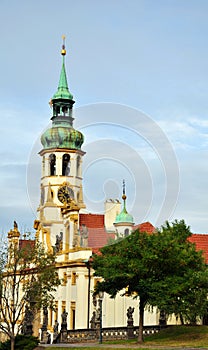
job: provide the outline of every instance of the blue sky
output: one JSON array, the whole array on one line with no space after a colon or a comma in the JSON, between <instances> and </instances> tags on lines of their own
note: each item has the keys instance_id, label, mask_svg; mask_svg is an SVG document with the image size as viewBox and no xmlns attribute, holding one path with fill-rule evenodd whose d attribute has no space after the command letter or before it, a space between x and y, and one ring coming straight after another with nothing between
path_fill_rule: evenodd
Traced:
<instances>
[{"instance_id":1,"label":"blue sky","mask_svg":"<svg viewBox=\"0 0 208 350\"><path fill-rule=\"evenodd\" d=\"M170 220L183 218L194 232L207 233L208 157L208 72L208 48L207 44L208 26L208 2L204 0L144 0L78 1L64 0L60 3L53 1L14 0L10 2L2 0L0 6L0 30L1 36L0 75L1 164L0 175L1 199L0 224L2 232L6 233L16 219L21 230L31 230L38 201L40 159L36 155L40 148L38 137L48 125L51 115L48 102L56 90L61 67L61 36L66 34L66 66L69 85L76 101L75 126L83 131L86 141L83 149L87 152L84 165L84 195L90 211L102 212L104 199L111 197L120 197L122 180L126 178L129 210L133 214L136 223L149 220L155 225L160 225L165 216Z\"/></svg>"}]
</instances>

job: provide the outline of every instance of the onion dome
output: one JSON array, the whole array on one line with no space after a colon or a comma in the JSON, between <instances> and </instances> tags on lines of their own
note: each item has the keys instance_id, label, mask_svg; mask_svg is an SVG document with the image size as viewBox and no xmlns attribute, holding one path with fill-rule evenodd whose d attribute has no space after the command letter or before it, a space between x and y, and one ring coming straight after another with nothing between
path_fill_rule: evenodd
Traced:
<instances>
[{"instance_id":1,"label":"onion dome","mask_svg":"<svg viewBox=\"0 0 208 350\"><path fill-rule=\"evenodd\" d=\"M124 201L124 205L122 210L121 213L116 216L115 224L122 223L132 223L133 225L133 216L128 213L125 206L125 202Z\"/></svg>"},{"instance_id":2,"label":"onion dome","mask_svg":"<svg viewBox=\"0 0 208 350\"><path fill-rule=\"evenodd\" d=\"M59 149L64 148L75 149L80 150L82 145L84 141L84 137L82 133L78 131L73 128L60 126L54 126L43 133L41 137L41 142L44 148L44 149L59 148Z\"/></svg>"},{"instance_id":3,"label":"onion dome","mask_svg":"<svg viewBox=\"0 0 208 350\"><path fill-rule=\"evenodd\" d=\"M127 212L126 207L126 197L127 199L125 192L125 181L123 181L123 193L122 197L123 201L123 208L121 212L116 216L115 223L113 224L123 224L128 223L133 224L133 216Z\"/></svg>"},{"instance_id":4,"label":"onion dome","mask_svg":"<svg viewBox=\"0 0 208 350\"><path fill-rule=\"evenodd\" d=\"M65 57L66 53L65 46L65 38L63 35L63 43L62 47L61 54L63 58L62 65L58 88L57 92L54 94L50 102L53 111L52 122L52 127L48 129L42 134L41 138L41 142L44 149L56 148L60 149L64 148L80 150L82 145L84 141L84 137L82 133L78 131L73 128L73 120L72 113L73 105L75 101L73 101L73 96L69 90L67 80L65 65Z\"/></svg>"}]
</instances>

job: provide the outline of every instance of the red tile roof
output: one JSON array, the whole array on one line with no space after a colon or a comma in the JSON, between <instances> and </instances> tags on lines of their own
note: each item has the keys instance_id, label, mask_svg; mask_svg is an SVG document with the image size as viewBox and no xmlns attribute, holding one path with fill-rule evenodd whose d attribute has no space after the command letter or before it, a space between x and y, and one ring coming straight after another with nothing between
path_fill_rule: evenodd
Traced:
<instances>
[{"instance_id":1,"label":"red tile roof","mask_svg":"<svg viewBox=\"0 0 208 350\"><path fill-rule=\"evenodd\" d=\"M107 245L110 238L115 239L115 233L110 233L105 230L104 221L104 214L80 214L80 226L85 224L88 229L88 244L93 250L93 252L98 252L99 248L103 247L103 246ZM196 245L196 249L204 251L204 256L207 264L208 262L208 234L193 234L188 240ZM155 227L149 222L145 222L134 226L133 230L139 229L142 232L146 232L150 234L155 231Z\"/></svg>"},{"instance_id":2,"label":"red tile roof","mask_svg":"<svg viewBox=\"0 0 208 350\"><path fill-rule=\"evenodd\" d=\"M192 234L188 239L190 242L195 243L197 251L198 250L202 250L205 258L206 263L208 264L208 234Z\"/></svg>"},{"instance_id":3,"label":"red tile roof","mask_svg":"<svg viewBox=\"0 0 208 350\"><path fill-rule=\"evenodd\" d=\"M100 248L108 244L109 243L109 239L115 239L115 234L106 232L104 228L89 228L88 231L88 243L89 247L96 248Z\"/></svg>"},{"instance_id":4,"label":"red tile roof","mask_svg":"<svg viewBox=\"0 0 208 350\"><path fill-rule=\"evenodd\" d=\"M88 229L88 245L93 248L93 251L98 250L95 248L100 248L108 244L110 238L115 239L115 233L110 233L106 231L104 224L104 215L102 214L80 214L80 226L85 225ZM133 230L136 230L138 227L142 232L153 233L155 229L155 228L151 223L147 222L140 224L133 227Z\"/></svg>"},{"instance_id":5,"label":"red tile roof","mask_svg":"<svg viewBox=\"0 0 208 350\"><path fill-rule=\"evenodd\" d=\"M89 213L91 214L80 214L79 217L80 223L80 227L83 224L87 226L89 228L104 228L104 215L102 214L93 214Z\"/></svg>"},{"instance_id":6,"label":"red tile roof","mask_svg":"<svg viewBox=\"0 0 208 350\"><path fill-rule=\"evenodd\" d=\"M80 214L80 227L85 224L88 229L88 246L92 248L93 248L93 252L98 249L96 248L100 248L108 244L110 238L115 239L115 235L116 234L107 232L104 225L104 215L102 214Z\"/></svg>"},{"instance_id":7,"label":"red tile roof","mask_svg":"<svg viewBox=\"0 0 208 350\"><path fill-rule=\"evenodd\" d=\"M142 232L146 232L151 234L152 233L155 231L155 227L149 222L144 222L146 223L142 223L134 226L133 229L134 230L138 229Z\"/></svg>"}]
</instances>

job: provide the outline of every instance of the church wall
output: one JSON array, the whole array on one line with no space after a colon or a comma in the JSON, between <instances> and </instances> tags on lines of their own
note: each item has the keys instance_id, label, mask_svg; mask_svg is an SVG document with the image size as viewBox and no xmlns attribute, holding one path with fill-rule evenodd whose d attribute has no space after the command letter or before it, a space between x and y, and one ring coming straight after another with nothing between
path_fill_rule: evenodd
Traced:
<instances>
[{"instance_id":1,"label":"church wall","mask_svg":"<svg viewBox=\"0 0 208 350\"><path fill-rule=\"evenodd\" d=\"M135 326L139 326L139 299L134 299L131 297L121 297L121 293L117 295L115 299L111 299L105 292L105 296L103 302L103 327L112 327L127 326L127 309L131 306L134 310L133 317ZM154 325L159 324L159 314L157 313L156 308L153 308L153 312L149 311L146 309L144 313L144 326L150 325Z\"/></svg>"},{"instance_id":2,"label":"church wall","mask_svg":"<svg viewBox=\"0 0 208 350\"><path fill-rule=\"evenodd\" d=\"M118 236L123 238L128 236L132 231L132 225L133 227L132 223L123 223L121 224L116 224L114 225L116 229L116 231L118 235Z\"/></svg>"},{"instance_id":3,"label":"church wall","mask_svg":"<svg viewBox=\"0 0 208 350\"><path fill-rule=\"evenodd\" d=\"M76 328L87 328L87 319L88 299L88 285L87 270L84 268L79 268L78 272L77 285L77 293L76 312Z\"/></svg>"},{"instance_id":4,"label":"church wall","mask_svg":"<svg viewBox=\"0 0 208 350\"><path fill-rule=\"evenodd\" d=\"M44 215L48 222L56 221L60 221L60 214L56 207L49 206L44 208Z\"/></svg>"},{"instance_id":5,"label":"church wall","mask_svg":"<svg viewBox=\"0 0 208 350\"><path fill-rule=\"evenodd\" d=\"M114 231L114 225L113 225L117 214L119 214L121 209L121 203L116 199L108 199L105 203L105 218L104 216L105 223L105 227L107 231Z\"/></svg>"}]
</instances>

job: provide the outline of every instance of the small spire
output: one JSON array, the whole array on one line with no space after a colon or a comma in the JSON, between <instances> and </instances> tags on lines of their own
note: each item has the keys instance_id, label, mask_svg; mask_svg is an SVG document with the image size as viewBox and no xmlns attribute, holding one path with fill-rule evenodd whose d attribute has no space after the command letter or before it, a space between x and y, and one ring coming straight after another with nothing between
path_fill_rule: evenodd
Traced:
<instances>
[{"instance_id":1,"label":"small spire","mask_svg":"<svg viewBox=\"0 0 208 350\"><path fill-rule=\"evenodd\" d=\"M58 86L58 90L54 95L52 99L52 106L53 104L55 99L68 99L73 101L73 96L70 92L68 88L67 78L66 74L65 63L65 57L66 53L65 44L65 37L64 35L62 36L63 42L62 47L61 54L63 57L62 67L60 77Z\"/></svg>"},{"instance_id":2,"label":"small spire","mask_svg":"<svg viewBox=\"0 0 208 350\"><path fill-rule=\"evenodd\" d=\"M120 213L116 217L115 223L113 224L130 223L133 225L133 217L130 213L129 215L126 208L126 199L127 197L125 192L126 192L125 184L125 180L123 180L123 193L122 197L123 203L123 207Z\"/></svg>"},{"instance_id":3,"label":"small spire","mask_svg":"<svg viewBox=\"0 0 208 350\"><path fill-rule=\"evenodd\" d=\"M65 38L66 38L64 34L62 37L63 41L61 53L62 56L65 56L66 55L65 42Z\"/></svg>"},{"instance_id":4,"label":"small spire","mask_svg":"<svg viewBox=\"0 0 208 350\"><path fill-rule=\"evenodd\" d=\"M123 192L122 199L125 201L127 197L126 198L125 189L125 180L123 180Z\"/></svg>"}]
</instances>

